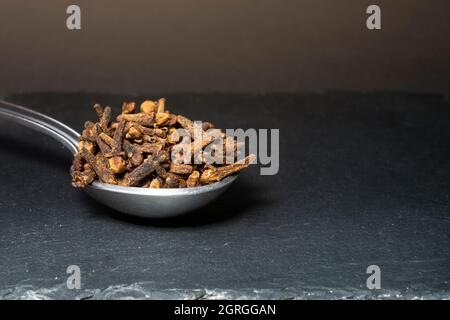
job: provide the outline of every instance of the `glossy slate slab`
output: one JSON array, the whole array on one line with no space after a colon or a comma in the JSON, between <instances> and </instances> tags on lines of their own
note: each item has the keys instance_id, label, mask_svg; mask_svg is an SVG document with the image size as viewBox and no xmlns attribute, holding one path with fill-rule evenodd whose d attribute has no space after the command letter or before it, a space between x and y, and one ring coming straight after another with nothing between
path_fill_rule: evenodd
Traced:
<instances>
[{"instance_id":1,"label":"glossy slate slab","mask_svg":"<svg viewBox=\"0 0 450 320\"><path fill-rule=\"evenodd\" d=\"M449 296L450 262L450 217L449 213L450 173L450 107L448 101L439 95L383 94L238 95L168 95L168 101L174 111L199 119L204 115L222 127L280 128L281 154L279 176L261 177L256 167L242 174L233 186L213 204L194 215L174 220L143 220L126 217L94 202L84 194L71 188L68 175L70 157L53 141L16 126L1 121L0 144L0 294L3 298L26 297L98 298L143 297L207 298L216 296L278 298L332 298L347 297L440 298ZM88 94L36 94L10 96L11 101L29 105L76 128L86 119L95 117L89 105L99 101L117 108L122 100L131 97ZM373 292L366 289L366 268L374 263L382 269L382 291ZM65 286L67 265L79 265L82 273L82 291L70 291Z\"/></svg>"}]
</instances>

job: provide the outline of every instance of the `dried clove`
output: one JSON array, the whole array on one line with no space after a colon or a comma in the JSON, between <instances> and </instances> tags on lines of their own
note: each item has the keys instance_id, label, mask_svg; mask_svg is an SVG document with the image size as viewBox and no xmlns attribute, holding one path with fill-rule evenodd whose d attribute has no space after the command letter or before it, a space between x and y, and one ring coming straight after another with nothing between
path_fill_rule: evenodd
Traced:
<instances>
[{"instance_id":1,"label":"dried clove","mask_svg":"<svg viewBox=\"0 0 450 320\"><path fill-rule=\"evenodd\" d=\"M128 114L134 112L136 106L135 102L123 102L122 107L122 114Z\"/></svg>"},{"instance_id":2,"label":"dried clove","mask_svg":"<svg viewBox=\"0 0 450 320\"><path fill-rule=\"evenodd\" d=\"M155 171L158 165L157 161L153 161L150 159L146 159L143 163L132 171L126 178L121 181L120 185L125 186L137 186L139 182L148 176L154 171Z\"/></svg>"},{"instance_id":3,"label":"dried clove","mask_svg":"<svg viewBox=\"0 0 450 320\"><path fill-rule=\"evenodd\" d=\"M116 178L114 177L113 173L107 166L105 162L105 158L101 152L97 153L95 156L90 152L87 149L83 148L80 152L83 158L93 169L101 181L105 183L113 184L117 184Z\"/></svg>"},{"instance_id":4,"label":"dried clove","mask_svg":"<svg viewBox=\"0 0 450 320\"><path fill-rule=\"evenodd\" d=\"M154 103L156 102L149 100L147 100L143 102L140 107L141 112L143 112L147 114L152 114L156 113L158 106L157 108L157 103Z\"/></svg>"},{"instance_id":5,"label":"dried clove","mask_svg":"<svg viewBox=\"0 0 450 320\"><path fill-rule=\"evenodd\" d=\"M97 122L86 121L80 139L78 152L73 161L71 169L72 181L72 186L82 188L97 180L105 183L131 187L162 188L178 188L195 187L210 184L221 180L246 168L255 160L255 156L251 155L241 161L235 162L244 145L219 130L211 122L202 122L198 124L186 117L172 113L167 109L166 100L162 98L155 101L147 100L140 104L139 112L135 113L136 102L123 102L122 111L112 122L112 111L110 107L103 108L100 104L94 105L94 110L98 118ZM217 164L215 167L204 158L207 152L232 164L226 165ZM184 151L179 154L173 151L180 149ZM191 139L185 140L186 133ZM201 136L202 140L196 140L197 136ZM180 131L184 131L184 137ZM185 151L187 158L183 155Z\"/></svg>"},{"instance_id":6,"label":"dried clove","mask_svg":"<svg viewBox=\"0 0 450 320\"><path fill-rule=\"evenodd\" d=\"M200 175L199 171L193 171L189 176L187 180L186 179L187 185L187 187L194 187L198 185L200 177Z\"/></svg>"},{"instance_id":7,"label":"dried clove","mask_svg":"<svg viewBox=\"0 0 450 320\"><path fill-rule=\"evenodd\" d=\"M181 164L171 163L170 166L170 170L168 170L172 173L184 175L189 174L191 174L193 170L193 166L191 165L185 164Z\"/></svg>"}]
</instances>

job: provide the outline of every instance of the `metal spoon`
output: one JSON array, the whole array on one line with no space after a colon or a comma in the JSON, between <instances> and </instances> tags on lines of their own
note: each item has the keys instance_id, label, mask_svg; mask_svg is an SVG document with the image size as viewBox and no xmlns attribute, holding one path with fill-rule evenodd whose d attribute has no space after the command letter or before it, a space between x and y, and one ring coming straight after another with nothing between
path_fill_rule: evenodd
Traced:
<instances>
[{"instance_id":1,"label":"metal spoon","mask_svg":"<svg viewBox=\"0 0 450 320\"><path fill-rule=\"evenodd\" d=\"M153 189L147 188L125 187L101 183L96 181L89 186L83 189L92 197L98 201L116 210L132 215L144 217L162 218L176 216L199 208L209 203L214 200L228 188L236 179L237 175L228 177L221 181L210 185L192 188L176 189ZM62 143L73 154L77 153L80 134L64 124L52 118L37 112L15 104L6 101L0 100L0 117L8 119L25 126L52 137Z\"/></svg>"}]
</instances>

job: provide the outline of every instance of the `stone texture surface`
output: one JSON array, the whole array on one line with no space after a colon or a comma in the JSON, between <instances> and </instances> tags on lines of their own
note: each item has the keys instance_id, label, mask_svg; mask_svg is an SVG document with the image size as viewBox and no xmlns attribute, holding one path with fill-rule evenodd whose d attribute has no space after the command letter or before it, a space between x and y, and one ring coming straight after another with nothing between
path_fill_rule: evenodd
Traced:
<instances>
[{"instance_id":1,"label":"stone texture surface","mask_svg":"<svg viewBox=\"0 0 450 320\"><path fill-rule=\"evenodd\" d=\"M61 145L28 129L0 120L0 297L6 299L104 299L108 298L185 299L246 298L288 299L347 298L425 299L450 297L450 217L449 213L450 169L450 104L444 97L437 95L386 93L372 94L342 94L274 95L221 94L199 95L167 95L169 108L195 119L210 120L225 128L280 128L281 140L280 171L277 176L260 176L256 166L241 175L235 185L213 204L189 216L168 220L143 220L125 216L96 203L81 191L72 189L68 172L71 156ZM92 94L22 94L7 98L52 116L79 130L85 119L95 118L90 106L96 101L118 108L123 99L142 99L138 97ZM369 291L366 287L366 268L374 263L382 269L382 291ZM81 267L82 290L68 290L66 269L70 264Z\"/></svg>"}]
</instances>

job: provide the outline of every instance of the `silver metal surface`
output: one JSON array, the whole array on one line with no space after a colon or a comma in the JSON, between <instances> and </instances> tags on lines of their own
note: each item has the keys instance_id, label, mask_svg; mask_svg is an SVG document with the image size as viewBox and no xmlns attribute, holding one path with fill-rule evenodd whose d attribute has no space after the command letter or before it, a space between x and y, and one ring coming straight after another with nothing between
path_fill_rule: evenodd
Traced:
<instances>
[{"instance_id":1,"label":"silver metal surface","mask_svg":"<svg viewBox=\"0 0 450 320\"><path fill-rule=\"evenodd\" d=\"M121 212L137 216L144 217L161 218L172 217L195 210L213 201L220 195L236 180L237 176L230 176L219 182L210 185L192 188L174 189L158 189L142 188L124 187L95 182L84 190L92 197L110 207Z\"/></svg>"},{"instance_id":2,"label":"silver metal surface","mask_svg":"<svg viewBox=\"0 0 450 320\"><path fill-rule=\"evenodd\" d=\"M172 217L186 213L197 209L213 201L229 187L236 180L237 175L228 177L221 181L210 185L191 188L175 189L158 189L127 187L113 185L96 182L83 189L93 198L111 208L127 214L143 217L159 218ZM32 110L14 104L6 101L0 100L0 116L50 136L61 142L74 154L77 152L79 133L62 123L52 118Z\"/></svg>"},{"instance_id":3,"label":"silver metal surface","mask_svg":"<svg viewBox=\"0 0 450 320\"><path fill-rule=\"evenodd\" d=\"M62 123L52 118L37 112L15 104L6 101L0 100L0 117L7 119L35 130L50 136L61 142L74 154L76 154L78 147L79 133Z\"/></svg>"}]
</instances>

